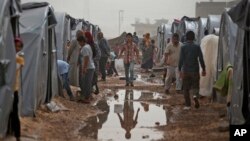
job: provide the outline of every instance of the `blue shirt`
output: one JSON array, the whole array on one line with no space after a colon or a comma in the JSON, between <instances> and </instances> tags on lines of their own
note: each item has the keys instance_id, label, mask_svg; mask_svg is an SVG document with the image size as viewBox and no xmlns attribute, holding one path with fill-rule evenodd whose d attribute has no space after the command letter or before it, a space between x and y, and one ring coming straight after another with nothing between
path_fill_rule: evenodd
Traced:
<instances>
[{"instance_id":1,"label":"blue shirt","mask_svg":"<svg viewBox=\"0 0 250 141\"><path fill-rule=\"evenodd\" d=\"M203 59L203 55L200 46L197 45L191 42L188 42L182 46L181 49L180 54L180 58L178 67L179 71L188 72L195 72L199 73L199 61L203 70L205 70L205 64Z\"/></svg>"},{"instance_id":2,"label":"blue shirt","mask_svg":"<svg viewBox=\"0 0 250 141\"><path fill-rule=\"evenodd\" d=\"M111 61L115 61L116 56L114 52L115 51L111 51L110 56Z\"/></svg>"},{"instance_id":3,"label":"blue shirt","mask_svg":"<svg viewBox=\"0 0 250 141\"><path fill-rule=\"evenodd\" d=\"M67 73L68 73L69 68L69 64L66 62L61 60L57 60L58 70L59 74L61 75Z\"/></svg>"}]
</instances>

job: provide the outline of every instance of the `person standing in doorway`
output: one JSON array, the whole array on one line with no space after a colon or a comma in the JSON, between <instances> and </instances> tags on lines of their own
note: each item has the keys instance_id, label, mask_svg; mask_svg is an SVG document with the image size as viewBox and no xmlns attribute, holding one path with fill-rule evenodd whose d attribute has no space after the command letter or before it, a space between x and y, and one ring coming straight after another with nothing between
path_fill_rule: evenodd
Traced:
<instances>
[{"instance_id":1,"label":"person standing in doorway","mask_svg":"<svg viewBox=\"0 0 250 141\"><path fill-rule=\"evenodd\" d=\"M203 59L203 55L200 46L194 44L195 34L193 31L189 31L186 33L186 37L187 41L186 44L182 46L180 54L180 58L178 68L180 73L183 80L183 87L184 91L185 105L184 110L189 110L191 107L190 92L193 96L193 97L195 104L195 108L199 108L199 103L198 99L199 91L199 82L200 78L199 69L199 63L200 63L202 70L202 76L206 76L205 64Z\"/></svg>"},{"instance_id":2,"label":"person standing in doorway","mask_svg":"<svg viewBox=\"0 0 250 141\"><path fill-rule=\"evenodd\" d=\"M106 81L106 66L108 58L110 55L110 47L107 40L104 37L102 32L99 32L97 36L98 42L99 47L101 51L100 66L99 65L101 74L102 75L101 78L102 81Z\"/></svg>"},{"instance_id":3,"label":"person standing in doorway","mask_svg":"<svg viewBox=\"0 0 250 141\"><path fill-rule=\"evenodd\" d=\"M171 86L173 78L176 78L176 89L175 87L176 93L180 93L182 89L182 81L180 77L180 74L178 70L178 65L180 56L181 44L179 41L179 35L176 33L172 35L172 42L168 43L165 52L165 61L167 66L167 70L165 82L165 93L168 94L169 94L169 90Z\"/></svg>"},{"instance_id":4,"label":"person standing in doorway","mask_svg":"<svg viewBox=\"0 0 250 141\"><path fill-rule=\"evenodd\" d=\"M9 124L10 129L9 130L11 134L13 131L15 138L16 136L16 141L20 141L21 131L21 125L20 123L18 106L19 100L19 92L21 85L20 80L21 82L21 78L20 76L21 70L24 65L24 59L22 55L21 56L21 51L23 48L23 42L20 37L19 39L18 37L13 41L15 41L16 57L16 78L14 88L14 97L12 111L11 110L9 121L10 121Z\"/></svg>"},{"instance_id":5,"label":"person standing in doorway","mask_svg":"<svg viewBox=\"0 0 250 141\"><path fill-rule=\"evenodd\" d=\"M139 58L139 50L136 45L137 44L133 43L133 37L131 33L127 33L126 38L126 42L121 48L120 54L119 57L120 58L124 52L125 56L124 54L124 64L125 72L126 82L126 86L129 86L129 83L133 88L134 72L134 65L136 60L134 59L137 59L138 63L140 63Z\"/></svg>"},{"instance_id":6,"label":"person standing in doorway","mask_svg":"<svg viewBox=\"0 0 250 141\"><path fill-rule=\"evenodd\" d=\"M82 48L79 57L80 57L79 59L81 63L79 66L80 85L81 91L80 102L86 103L90 103L90 101L92 90L92 82L95 69L95 67L93 59L93 53L91 48L89 44L86 43L86 38L83 36L79 36L77 39L78 42Z\"/></svg>"}]
</instances>

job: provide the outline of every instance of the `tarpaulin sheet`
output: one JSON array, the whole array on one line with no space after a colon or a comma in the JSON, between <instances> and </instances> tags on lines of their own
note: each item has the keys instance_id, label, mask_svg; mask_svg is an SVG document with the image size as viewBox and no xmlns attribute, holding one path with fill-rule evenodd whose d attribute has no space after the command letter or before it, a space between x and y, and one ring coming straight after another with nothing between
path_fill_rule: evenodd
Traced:
<instances>
[{"instance_id":1,"label":"tarpaulin sheet","mask_svg":"<svg viewBox=\"0 0 250 141\"><path fill-rule=\"evenodd\" d=\"M12 110L13 100L13 87L15 82L16 62L16 53L14 43L14 37L12 28L11 23L11 17L14 17L19 16L20 12L21 12L19 0L1 0L0 3L0 139L6 135L10 111ZM11 11L13 13L10 13L10 9Z\"/></svg>"},{"instance_id":2,"label":"tarpaulin sheet","mask_svg":"<svg viewBox=\"0 0 250 141\"><path fill-rule=\"evenodd\" d=\"M23 13L20 19L21 31L21 37L24 42L24 49L23 47L24 54L25 64L23 68L22 75L23 88L22 93L22 101L21 114L24 116L34 116L36 110L39 105L45 102L46 98L51 97L55 94L51 93L53 92L55 88L57 92L59 87L56 87L57 79L56 59L54 54L55 53L55 42L53 41L54 29L50 33L48 28L52 28L56 25L56 20L54 16L52 11L49 6L40 6L42 7L31 8L23 11ZM31 3L27 5L32 5ZM52 80L56 78L56 80Z\"/></svg>"}]
</instances>

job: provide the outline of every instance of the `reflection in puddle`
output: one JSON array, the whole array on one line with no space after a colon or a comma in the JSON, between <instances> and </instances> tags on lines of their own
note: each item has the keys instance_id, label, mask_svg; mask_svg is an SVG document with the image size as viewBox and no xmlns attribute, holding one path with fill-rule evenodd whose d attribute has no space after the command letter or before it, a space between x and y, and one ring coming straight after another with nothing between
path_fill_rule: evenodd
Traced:
<instances>
[{"instance_id":1,"label":"reflection in puddle","mask_svg":"<svg viewBox=\"0 0 250 141\"><path fill-rule=\"evenodd\" d=\"M149 76L145 77L147 76L142 77L141 75L137 75L137 81L140 81L146 83L150 83L160 85L158 84L163 85L164 84L162 78L160 77L151 77Z\"/></svg>"},{"instance_id":2,"label":"reflection in puddle","mask_svg":"<svg viewBox=\"0 0 250 141\"><path fill-rule=\"evenodd\" d=\"M80 130L80 135L87 137L100 140L123 140L128 139L137 141L145 139L150 140L157 140L163 138L163 133L160 131L156 131L153 127L164 125L167 125L167 108L160 105L147 104L141 101L147 99L156 99L160 97L160 94L147 92L143 92L134 90L121 90L117 92L118 97L116 99L113 97L108 97L104 100L100 101L96 106L101 110L106 112L90 118L86 121L87 125ZM132 101L134 100L140 100L138 101Z\"/></svg>"}]
</instances>

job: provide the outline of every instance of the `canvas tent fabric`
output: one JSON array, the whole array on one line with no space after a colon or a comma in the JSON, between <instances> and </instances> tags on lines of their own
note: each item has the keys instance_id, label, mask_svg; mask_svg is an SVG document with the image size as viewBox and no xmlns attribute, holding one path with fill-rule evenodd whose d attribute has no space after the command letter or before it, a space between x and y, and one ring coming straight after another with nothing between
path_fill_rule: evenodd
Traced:
<instances>
[{"instance_id":1,"label":"canvas tent fabric","mask_svg":"<svg viewBox=\"0 0 250 141\"><path fill-rule=\"evenodd\" d=\"M218 58L217 57L218 65L218 73L219 73L229 64L233 65L234 61L234 52L236 44L236 39L238 27L231 19L227 12L226 11L222 13L221 22L219 36L220 37L219 39Z\"/></svg>"},{"instance_id":2,"label":"canvas tent fabric","mask_svg":"<svg viewBox=\"0 0 250 141\"><path fill-rule=\"evenodd\" d=\"M181 19L181 22L179 26L178 27L178 33L182 42L185 42L185 38L184 38L187 31L193 31L195 34L195 38L197 42L198 30L198 26L199 18L192 18L185 16Z\"/></svg>"},{"instance_id":3,"label":"canvas tent fabric","mask_svg":"<svg viewBox=\"0 0 250 141\"><path fill-rule=\"evenodd\" d=\"M19 17L21 12L22 12L20 6L20 1L18 0L1 0L0 3L0 57L0 122L0 140L6 135L10 111L12 110L13 100L13 93L14 93L12 88L15 82L16 62L16 53L14 43L14 36L18 36L17 34L13 34L15 29L14 30L12 25L14 25L18 23L19 22L14 20L15 23L14 23L10 21L14 18L18 18Z\"/></svg>"},{"instance_id":4,"label":"canvas tent fabric","mask_svg":"<svg viewBox=\"0 0 250 141\"><path fill-rule=\"evenodd\" d=\"M61 12L56 12L55 15L57 20L57 24L55 29L56 33L56 37L57 53L57 59L66 61L67 59L68 53L67 49L68 51L66 44L67 46L67 41L71 41L71 33L70 24L70 20L66 15L68 14Z\"/></svg>"},{"instance_id":5,"label":"canvas tent fabric","mask_svg":"<svg viewBox=\"0 0 250 141\"><path fill-rule=\"evenodd\" d=\"M233 78L232 99L230 107L230 124L235 125L248 124L249 126L250 122L250 98L249 100L250 84L249 80L250 74L250 69L249 71L250 65L250 49L249 51L250 42L249 44L250 38L250 30L249 32L250 25L249 20L250 22L250 1L248 0L242 0L239 4L232 8L228 13L230 16L233 22L237 23L238 29L236 39L236 44L234 52L234 59L233 68L234 66Z\"/></svg>"},{"instance_id":6,"label":"canvas tent fabric","mask_svg":"<svg viewBox=\"0 0 250 141\"><path fill-rule=\"evenodd\" d=\"M220 26L221 15L208 15L207 22L207 26L206 27L210 35L211 34L212 34L215 28L219 28Z\"/></svg>"},{"instance_id":7,"label":"canvas tent fabric","mask_svg":"<svg viewBox=\"0 0 250 141\"><path fill-rule=\"evenodd\" d=\"M171 29L171 25L169 24L162 24L162 25L158 27L158 33L157 37L158 47L157 57L156 60L159 61L160 61L164 54L165 48L167 43L167 39L171 39L172 35Z\"/></svg>"},{"instance_id":8,"label":"canvas tent fabric","mask_svg":"<svg viewBox=\"0 0 250 141\"><path fill-rule=\"evenodd\" d=\"M74 39L76 39L76 33L78 30L82 30L83 28L83 22L80 21L82 20L76 20L76 22L74 26L75 26L72 30L71 34L71 38Z\"/></svg>"},{"instance_id":9,"label":"canvas tent fabric","mask_svg":"<svg viewBox=\"0 0 250 141\"><path fill-rule=\"evenodd\" d=\"M175 33L177 33L178 27L180 23L180 21L175 19L172 24L171 28L171 32L174 34Z\"/></svg>"},{"instance_id":10,"label":"canvas tent fabric","mask_svg":"<svg viewBox=\"0 0 250 141\"><path fill-rule=\"evenodd\" d=\"M22 5L23 9L23 13L20 18L20 22L21 28L20 27L21 38L23 39L24 45L23 51L24 53L25 64L23 68L22 75L23 89L21 95L22 95L21 106L21 116L34 116L36 110L39 105L50 101L53 96L57 94L58 90L58 85L56 56L55 35L55 31L56 19L53 11L51 7L48 3L27 3Z\"/></svg>"},{"instance_id":11,"label":"canvas tent fabric","mask_svg":"<svg viewBox=\"0 0 250 141\"><path fill-rule=\"evenodd\" d=\"M206 29L207 22L207 18L200 18L198 22L198 28L197 43L200 44L201 43L201 39L205 36L204 33Z\"/></svg>"},{"instance_id":12,"label":"canvas tent fabric","mask_svg":"<svg viewBox=\"0 0 250 141\"><path fill-rule=\"evenodd\" d=\"M215 35L211 34L213 35L208 35L204 37L201 41L201 48L203 55L204 61L206 65L206 76L200 78L200 85L199 94L203 96L211 96L212 94L214 81L216 80L216 75L217 69L216 71L217 65L217 59L218 45L219 37ZM200 70L202 70L201 68Z\"/></svg>"}]
</instances>

